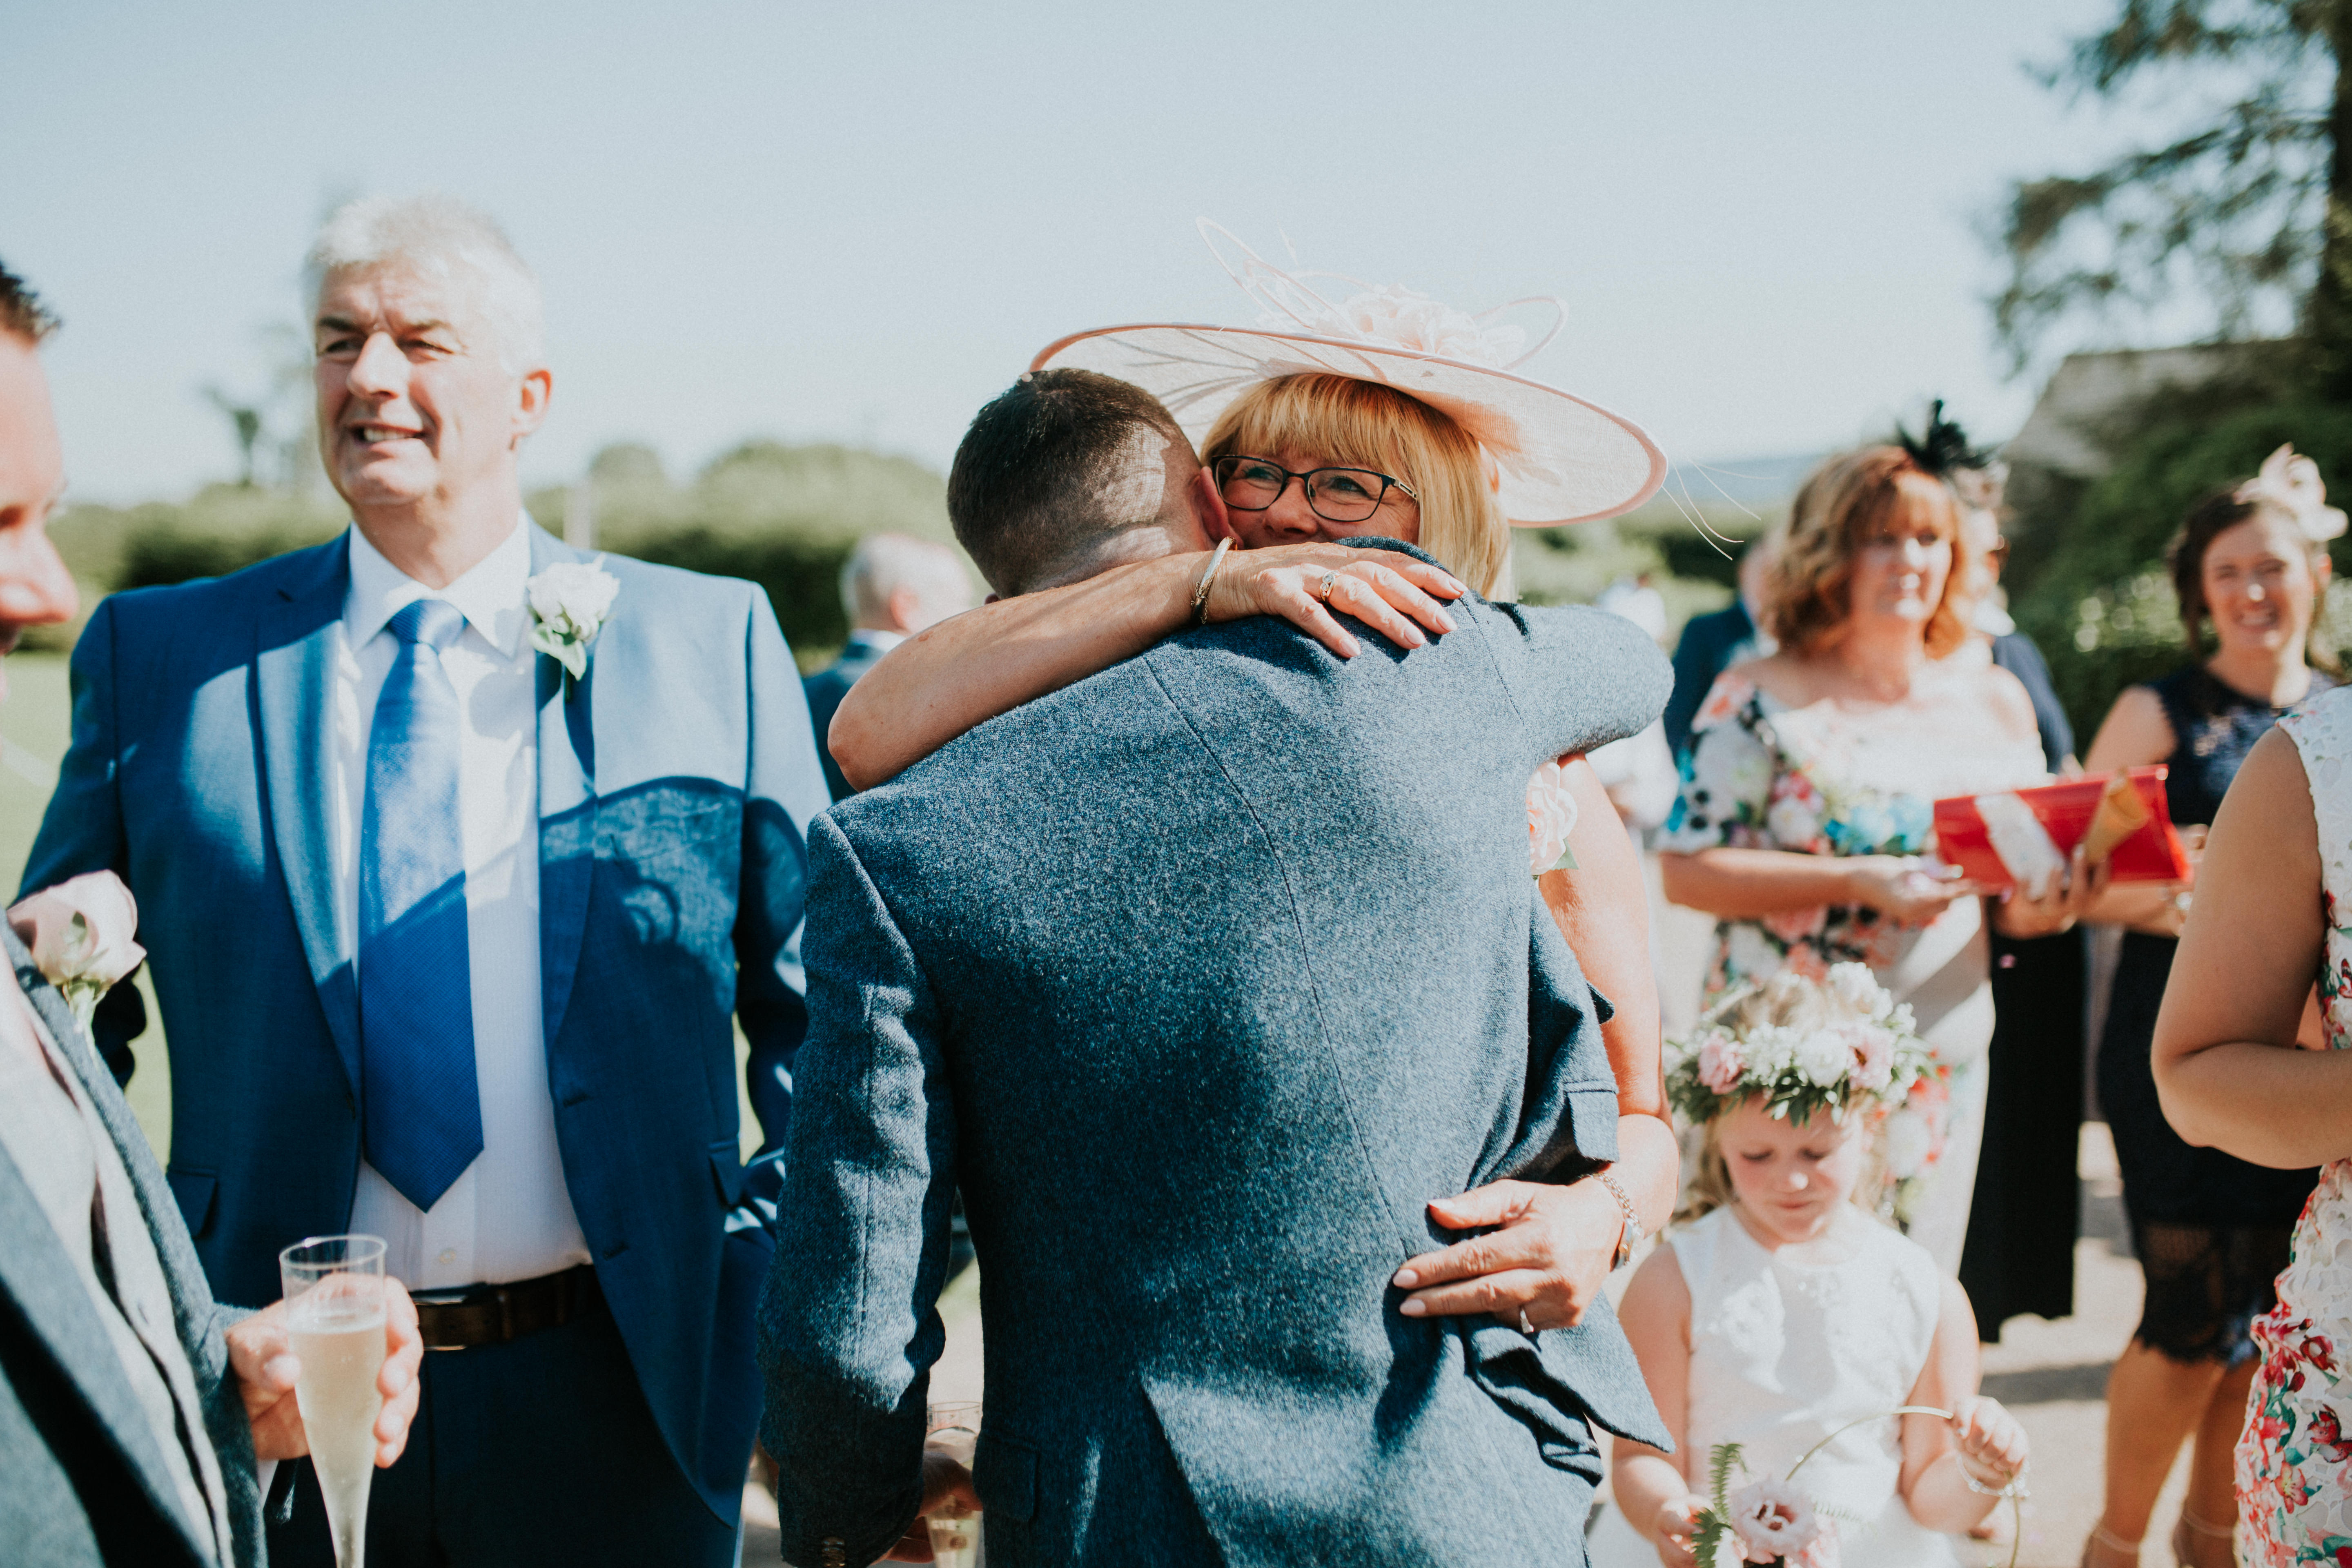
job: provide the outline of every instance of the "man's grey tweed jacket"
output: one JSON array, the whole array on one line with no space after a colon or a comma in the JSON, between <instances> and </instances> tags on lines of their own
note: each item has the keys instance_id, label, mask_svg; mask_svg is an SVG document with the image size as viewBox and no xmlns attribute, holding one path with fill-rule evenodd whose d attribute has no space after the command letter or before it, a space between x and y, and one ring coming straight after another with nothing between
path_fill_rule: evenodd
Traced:
<instances>
[{"instance_id":1,"label":"man's grey tweed jacket","mask_svg":"<svg viewBox=\"0 0 2352 1568\"><path fill-rule=\"evenodd\" d=\"M210 1543L194 1540L152 1431L68 1253L17 1167L0 1151L0 1561L16 1568L99 1568L101 1563L194 1568L217 1563ZM14 973L0 983L21 985L113 1138L144 1211L126 1221L148 1226L173 1295L176 1322L205 1408L205 1426L220 1460L237 1568L253 1568L263 1560L260 1509L249 1426L228 1363L224 1331L245 1312L215 1304L163 1172L112 1077L15 933L0 921L0 946Z\"/></svg>"},{"instance_id":2,"label":"man's grey tweed jacket","mask_svg":"<svg viewBox=\"0 0 2352 1568\"><path fill-rule=\"evenodd\" d=\"M1391 1272L1442 1238L1424 1205L1503 1175L1571 1174L1614 1154L1616 1100L1591 994L1530 888L1525 789L1540 762L1637 731L1656 717L1671 686L1664 657L1629 623L1591 611L1460 603L1457 631L1408 654L1365 632L1360 657L1342 662L1280 622L1255 619L1195 631L985 725L814 825L807 949L812 1030L800 1053L777 1256L761 1308L765 1443L780 1461L783 1555L793 1564L867 1563L890 1547L912 1517L952 1192L961 1185L981 1267L987 1404L976 1468L992 1568L1154 1564L1574 1564L1599 1458L1588 1424L1666 1444L1624 1337L1604 1302L1579 1330L1527 1336L1489 1318L1405 1319Z\"/></svg>"}]
</instances>

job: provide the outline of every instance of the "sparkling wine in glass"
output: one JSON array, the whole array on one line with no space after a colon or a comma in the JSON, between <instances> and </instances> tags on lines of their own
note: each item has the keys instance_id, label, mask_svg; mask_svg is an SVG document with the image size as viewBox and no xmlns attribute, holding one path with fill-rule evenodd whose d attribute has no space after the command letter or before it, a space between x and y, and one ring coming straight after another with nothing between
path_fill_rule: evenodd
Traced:
<instances>
[{"instance_id":1,"label":"sparkling wine in glass","mask_svg":"<svg viewBox=\"0 0 2352 1568\"><path fill-rule=\"evenodd\" d=\"M975 1568L982 1562L981 1551L982 1521L978 1510L950 1500L927 1517L935 1560L940 1568ZM973 1462L982 1408L975 1402L931 1405L928 1409L927 1447L945 1451L970 1470Z\"/></svg>"},{"instance_id":2,"label":"sparkling wine in glass","mask_svg":"<svg viewBox=\"0 0 2352 1568\"><path fill-rule=\"evenodd\" d=\"M386 1243L374 1236L346 1235L308 1238L280 1253L281 1278L293 1350L300 1363L297 1397L323 1500L337 1568L363 1568L364 1528L376 1449L374 1428L383 1401L377 1383L387 1351L383 1268Z\"/></svg>"}]
</instances>

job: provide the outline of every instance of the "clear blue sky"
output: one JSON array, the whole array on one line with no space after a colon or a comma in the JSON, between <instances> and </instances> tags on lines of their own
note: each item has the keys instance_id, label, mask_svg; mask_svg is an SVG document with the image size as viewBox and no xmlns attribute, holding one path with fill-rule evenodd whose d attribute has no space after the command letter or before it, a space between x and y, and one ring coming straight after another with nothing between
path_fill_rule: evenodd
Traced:
<instances>
[{"instance_id":1,"label":"clear blue sky","mask_svg":"<svg viewBox=\"0 0 2352 1568\"><path fill-rule=\"evenodd\" d=\"M1246 321L1250 311L1194 237L1195 216L1213 216L1277 258L1286 237L1307 265L1412 286L1471 309L1530 292L1565 297L1570 326L1530 371L1643 420L1677 457L1715 460L1823 449L1941 393L1984 436L2008 435L2032 403L2032 383L2001 381L1981 300L1998 273L1975 235L2011 176L2077 165L2116 145L2124 125L2042 89L2020 68L2110 13L2113 0L1391 4L647 5L407 4L381 14L313 5L16 4L8 8L0 125L0 255L49 295L69 323L49 352L76 494L115 500L176 495L234 470L226 423L196 389L261 382L266 325L297 320L298 260L329 192L446 188L498 213L545 281L556 382L555 412L526 465L533 483L570 478L606 441L648 439L679 474L745 436L865 440L943 466L971 411L1063 332L1122 320Z\"/></svg>"}]
</instances>

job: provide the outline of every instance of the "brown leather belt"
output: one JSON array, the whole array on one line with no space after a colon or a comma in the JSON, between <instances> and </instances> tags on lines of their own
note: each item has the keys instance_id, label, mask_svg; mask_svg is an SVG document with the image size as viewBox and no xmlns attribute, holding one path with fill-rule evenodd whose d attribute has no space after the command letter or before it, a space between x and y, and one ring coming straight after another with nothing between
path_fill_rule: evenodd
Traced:
<instances>
[{"instance_id":1,"label":"brown leather belt","mask_svg":"<svg viewBox=\"0 0 2352 1568\"><path fill-rule=\"evenodd\" d=\"M583 1317L601 1302L601 1291L593 1266L583 1264L556 1273L506 1284L470 1286L457 1290L414 1291L425 1347L429 1350L456 1350L503 1343Z\"/></svg>"}]
</instances>

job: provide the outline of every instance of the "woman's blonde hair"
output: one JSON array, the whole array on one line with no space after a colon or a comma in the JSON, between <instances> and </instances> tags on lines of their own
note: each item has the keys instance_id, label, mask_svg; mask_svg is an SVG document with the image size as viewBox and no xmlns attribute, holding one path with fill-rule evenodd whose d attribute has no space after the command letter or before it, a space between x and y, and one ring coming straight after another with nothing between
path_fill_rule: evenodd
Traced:
<instances>
[{"instance_id":1,"label":"woman's blonde hair","mask_svg":"<svg viewBox=\"0 0 2352 1568\"><path fill-rule=\"evenodd\" d=\"M1327 374L1302 374L1260 383L1234 401L1213 425L1201 453L1205 465L1236 453L1266 458L1285 450L1311 452L1326 464L1367 468L1404 481L1418 496L1421 521L1417 545L1484 597L1509 597L1510 530L1498 507L1489 459L1475 439L1448 415L1410 395L1376 383Z\"/></svg>"},{"instance_id":2,"label":"woman's blonde hair","mask_svg":"<svg viewBox=\"0 0 2352 1568\"><path fill-rule=\"evenodd\" d=\"M1811 1029L1822 1022L1829 1006L1819 986L1785 969L1762 984L1736 992L1708 1011L1706 1020L1744 1037L1770 1026ZM1712 1115L1699 1130L1699 1144L1674 1219L1678 1224L1689 1222L1737 1200L1721 1142L1724 1114ZM1874 1135L1884 1117L1859 1110L1849 1114L1862 1117L1857 1132L1867 1140L1864 1172L1851 1200L1866 1211L1878 1213L1889 1182Z\"/></svg>"},{"instance_id":3,"label":"woman's blonde hair","mask_svg":"<svg viewBox=\"0 0 2352 1568\"><path fill-rule=\"evenodd\" d=\"M1767 576L1764 627L1787 649L1801 656L1819 652L1833 641L1852 614L1850 588L1856 554L1874 535L1914 521L1927 521L1951 544L1952 561L1940 600L1929 617L1925 633L1927 654L1937 659L1958 648L1969 635L1973 556L1961 527L1958 500L1948 484L1925 469L1900 446L1877 446L1834 457L1814 471L1795 497L1781 545Z\"/></svg>"}]
</instances>

